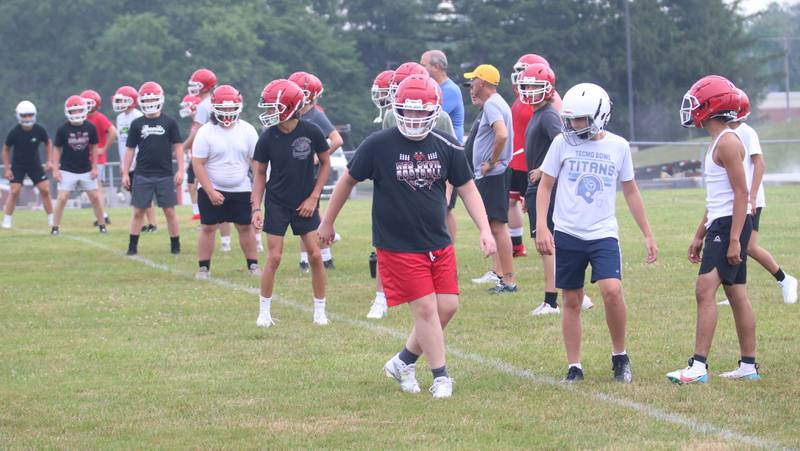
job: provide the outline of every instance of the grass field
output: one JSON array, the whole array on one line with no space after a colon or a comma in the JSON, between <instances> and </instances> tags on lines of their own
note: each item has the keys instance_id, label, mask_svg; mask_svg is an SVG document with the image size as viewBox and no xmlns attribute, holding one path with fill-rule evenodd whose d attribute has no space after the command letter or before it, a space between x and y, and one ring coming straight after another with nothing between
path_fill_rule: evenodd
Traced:
<instances>
[{"instance_id":1,"label":"grass field","mask_svg":"<svg viewBox=\"0 0 800 451\"><path fill-rule=\"evenodd\" d=\"M708 136L694 140L698 142L698 146L673 146L669 145L643 148L633 156L635 166L651 165L689 159L699 159L706 147L701 142L709 142ZM777 173L800 172L800 143L781 143L779 144L762 144L767 173ZM772 124L750 124L758 133L761 140L775 140L800 139L800 120Z\"/></svg>"},{"instance_id":2,"label":"grass field","mask_svg":"<svg viewBox=\"0 0 800 451\"><path fill-rule=\"evenodd\" d=\"M67 210L60 237L48 237L43 213L21 211L15 215L15 230L0 232L0 448L484 448L738 449L780 447L800 448L800 390L797 383L800 305L783 305L773 278L754 262L750 262L750 295L758 316L759 359L763 380L743 383L720 380L716 375L735 366L739 353L730 310L722 306L710 363L712 379L704 386L676 386L668 383L664 373L684 366L693 349L695 310L693 284L697 269L686 261L685 252L702 213L704 193L698 190L645 191L644 196L661 252L659 262L645 266L643 242L622 202L620 208L626 296L629 309L628 349L634 367L634 384L624 387L611 380L610 344L596 287L587 289L598 307L584 313L584 383L569 388L556 383L566 369L558 317L532 318L529 313L542 297L541 265L535 256L515 260L521 292L496 298L468 281L488 268L476 249L477 234L459 205L460 232L457 248L462 289L462 308L447 330L448 366L456 382L453 399L435 402L427 391L408 396L381 373L383 363L400 349L411 322L407 308L396 308L382 321L364 319L375 290L368 273L370 201L353 201L346 206L337 229L345 238L333 248L337 268L329 273L328 307L331 324L324 328L311 323L310 277L299 273L292 239L279 274L273 313L278 325L266 330L257 328L257 281L246 274L240 250L214 256L211 281L194 281L196 233L188 220L183 221L183 255L170 256L165 228L141 238L139 258L126 258L128 210L113 210L110 234L101 237L91 226L90 210ZM797 274L800 189L767 188L768 206L762 218L762 242L788 271ZM423 358L417 374L424 389L433 379Z\"/></svg>"}]
</instances>

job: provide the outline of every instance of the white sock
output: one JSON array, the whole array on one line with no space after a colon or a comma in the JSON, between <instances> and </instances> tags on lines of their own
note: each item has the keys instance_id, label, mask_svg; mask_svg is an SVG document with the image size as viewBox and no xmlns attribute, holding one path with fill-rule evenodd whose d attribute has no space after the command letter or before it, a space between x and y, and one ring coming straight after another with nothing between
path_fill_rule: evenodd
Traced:
<instances>
[{"instance_id":1,"label":"white sock","mask_svg":"<svg viewBox=\"0 0 800 451\"><path fill-rule=\"evenodd\" d=\"M748 373L752 373L757 371L756 368L755 364L750 364L742 362L741 364L740 362L740 369Z\"/></svg>"},{"instance_id":2,"label":"white sock","mask_svg":"<svg viewBox=\"0 0 800 451\"><path fill-rule=\"evenodd\" d=\"M260 296L260 313L270 313L271 307L271 302L272 298L268 297Z\"/></svg>"},{"instance_id":3,"label":"white sock","mask_svg":"<svg viewBox=\"0 0 800 451\"><path fill-rule=\"evenodd\" d=\"M573 363L575 364L570 364L568 365L568 369L574 367L575 367L582 371L582 365L579 363Z\"/></svg>"},{"instance_id":4,"label":"white sock","mask_svg":"<svg viewBox=\"0 0 800 451\"><path fill-rule=\"evenodd\" d=\"M314 309L317 310L323 310L324 312L326 305L326 299L324 298L320 299L314 298Z\"/></svg>"},{"instance_id":5,"label":"white sock","mask_svg":"<svg viewBox=\"0 0 800 451\"><path fill-rule=\"evenodd\" d=\"M620 353L616 353L612 352L612 356L626 355L626 350L624 350Z\"/></svg>"},{"instance_id":6,"label":"white sock","mask_svg":"<svg viewBox=\"0 0 800 451\"><path fill-rule=\"evenodd\" d=\"M199 214L199 208L198 204L194 203L192 205L192 211L194 215L195 215Z\"/></svg>"},{"instance_id":7,"label":"white sock","mask_svg":"<svg viewBox=\"0 0 800 451\"><path fill-rule=\"evenodd\" d=\"M221 236L220 240L222 245L230 246L231 242L231 236Z\"/></svg>"},{"instance_id":8,"label":"white sock","mask_svg":"<svg viewBox=\"0 0 800 451\"><path fill-rule=\"evenodd\" d=\"M256 233L256 240L258 245L262 244L262 240L261 233L259 232Z\"/></svg>"},{"instance_id":9,"label":"white sock","mask_svg":"<svg viewBox=\"0 0 800 451\"><path fill-rule=\"evenodd\" d=\"M374 301L376 303L380 303L384 305L386 305L386 300L385 293L381 291L376 291L376 295Z\"/></svg>"},{"instance_id":10,"label":"white sock","mask_svg":"<svg viewBox=\"0 0 800 451\"><path fill-rule=\"evenodd\" d=\"M308 252L300 252L300 262L303 263L309 263L308 254Z\"/></svg>"},{"instance_id":11,"label":"white sock","mask_svg":"<svg viewBox=\"0 0 800 451\"><path fill-rule=\"evenodd\" d=\"M328 261L332 259L332 256L330 248L325 248L321 249L321 254L323 261Z\"/></svg>"},{"instance_id":12,"label":"white sock","mask_svg":"<svg viewBox=\"0 0 800 451\"><path fill-rule=\"evenodd\" d=\"M12 223L12 215L5 215L3 219L3 224L8 225L10 226Z\"/></svg>"},{"instance_id":13,"label":"white sock","mask_svg":"<svg viewBox=\"0 0 800 451\"><path fill-rule=\"evenodd\" d=\"M520 228L509 228L509 233L511 237L522 237L523 235L523 227L518 227Z\"/></svg>"},{"instance_id":14,"label":"white sock","mask_svg":"<svg viewBox=\"0 0 800 451\"><path fill-rule=\"evenodd\" d=\"M707 371L707 366L705 363L695 360L694 360L692 365L692 369L697 370L703 371Z\"/></svg>"},{"instance_id":15,"label":"white sock","mask_svg":"<svg viewBox=\"0 0 800 451\"><path fill-rule=\"evenodd\" d=\"M52 213L48 213L47 216L48 225L52 226L54 218L54 214Z\"/></svg>"}]
</instances>

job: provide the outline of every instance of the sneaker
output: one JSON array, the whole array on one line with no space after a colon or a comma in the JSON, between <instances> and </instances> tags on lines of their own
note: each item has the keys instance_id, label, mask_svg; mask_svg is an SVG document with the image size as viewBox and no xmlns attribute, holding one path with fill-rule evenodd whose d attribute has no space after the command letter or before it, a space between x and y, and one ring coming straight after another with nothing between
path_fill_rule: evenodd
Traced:
<instances>
[{"instance_id":1,"label":"sneaker","mask_svg":"<svg viewBox=\"0 0 800 451\"><path fill-rule=\"evenodd\" d=\"M380 301L376 299L371 306L367 316L368 319L380 319L386 316L388 312L388 308L385 302Z\"/></svg>"},{"instance_id":2,"label":"sneaker","mask_svg":"<svg viewBox=\"0 0 800 451\"><path fill-rule=\"evenodd\" d=\"M301 261L299 264L299 269L301 273L309 273L310 271L310 266L308 262Z\"/></svg>"},{"instance_id":3,"label":"sneaker","mask_svg":"<svg viewBox=\"0 0 800 451\"><path fill-rule=\"evenodd\" d=\"M229 252L232 250L231 245L230 243L222 242L220 244L220 251L223 252Z\"/></svg>"},{"instance_id":4,"label":"sneaker","mask_svg":"<svg viewBox=\"0 0 800 451\"><path fill-rule=\"evenodd\" d=\"M106 225L100 225L99 228L99 232L102 234L107 234L108 231Z\"/></svg>"},{"instance_id":5,"label":"sneaker","mask_svg":"<svg viewBox=\"0 0 800 451\"><path fill-rule=\"evenodd\" d=\"M512 293L517 291L517 284L511 284L511 285L503 283L502 281L498 281L495 286L488 290L489 294L493 294Z\"/></svg>"},{"instance_id":6,"label":"sneaker","mask_svg":"<svg viewBox=\"0 0 800 451\"><path fill-rule=\"evenodd\" d=\"M794 277L787 274L782 282L778 282L779 286L781 287L784 303L789 304L795 304L798 300L798 280Z\"/></svg>"},{"instance_id":7,"label":"sneaker","mask_svg":"<svg viewBox=\"0 0 800 451\"><path fill-rule=\"evenodd\" d=\"M632 383L632 375L631 366L629 358L626 353L622 355L612 356L612 368L614 376L615 381L623 383Z\"/></svg>"},{"instance_id":8,"label":"sneaker","mask_svg":"<svg viewBox=\"0 0 800 451\"><path fill-rule=\"evenodd\" d=\"M53 226L51 229L50 235L57 236L60 234L59 226Z\"/></svg>"},{"instance_id":9,"label":"sneaker","mask_svg":"<svg viewBox=\"0 0 800 451\"><path fill-rule=\"evenodd\" d=\"M524 244L520 244L520 245L513 246L512 249L513 255L512 253L513 258L524 257L528 255Z\"/></svg>"},{"instance_id":10,"label":"sneaker","mask_svg":"<svg viewBox=\"0 0 800 451\"><path fill-rule=\"evenodd\" d=\"M717 303L718 305L729 306L730 306L730 301L727 299L725 299Z\"/></svg>"},{"instance_id":11,"label":"sneaker","mask_svg":"<svg viewBox=\"0 0 800 451\"><path fill-rule=\"evenodd\" d=\"M207 280L211 277L210 276L209 268L205 266L201 266L195 275L195 279L200 280Z\"/></svg>"},{"instance_id":12,"label":"sneaker","mask_svg":"<svg viewBox=\"0 0 800 451\"><path fill-rule=\"evenodd\" d=\"M567 375L563 378L561 382L567 384L583 381L584 377L582 369L572 366L568 368Z\"/></svg>"},{"instance_id":13,"label":"sneaker","mask_svg":"<svg viewBox=\"0 0 800 451\"><path fill-rule=\"evenodd\" d=\"M326 269L336 269L335 266L333 259L331 259L323 262L325 270Z\"/></svg>"},{"instance_id":14,"label":"sneaker","mask_svg":"<svg viewBox=\"0 0 800 451\"><path fill-rule=\"evenodd\" d=\"M154 224L149 224L146 228L146 232L149 233L156 233L158 229L158 227Z\"/></svg>"},{"instance_id":15,"label":"sneaker","mask_svg":"<svg viewBox=\"0 0 800 451\"><path fill-rule=\"evenodd\" d=\"M471 282L478 284L495 284L500 280L499 276L492 271L485 272L485 274L478 278L473 278Z\"/></svg>"},{"instance_id":16,"label":"sneaker","mask_svg":"<svg viewBox=\"0 0 800 451\"><path fill-rule=\"evenodd\" d=\"M555 314L555 315L560 314L560 309L557 305L555 308L551 306L548 303L544 302L530 313L534 316L544 316L548 315Z\"/></svg>"},{"instance_id":17,"label":"sneaker","mask_svg":"<svg viewBox=\"0 0 800 451\"><path fill-rule=\"evenodd\" d=\"M129 247L126 253L127 256L132 256L137 255L138 251L137 248L133 247Z\"/></svg>"},{"instance_id":18,"label":"sneaker","mask_svg":"<svg viewBox=\"0 0 800 451\"><path fill-rule=\"evenodd\" d=\"M262 271L258 264L254 263L253 262L248 269L248 273L253 276L256 277L261 277L262 273Z\"/></svg>"},{"instance_id":19,"label":"sneaker","mask_svg":"<svg viewBox=\"0 0 800 451\"><path fill-rule=\"evenodd\" d=\"M689 359L687 368L667 373L667 378L672 382L679 384L706 383L708 379L707 365L703 365L696 367L694 365L694 359Z\"/></svg>"},{"instance_id":20,"label":"sneaker","mask_svg":"<svg viewBox=\"0 0 800 451\"><path fill-rule=\"evenodd\" d=\"M318 325L325 326L323 325L328 325L329 321L326 315L326 313L324 309L319 309L315 308L314 311L313 318L313 322Z\"/></svg>"},{"instance_id":21,"label":"sneaker","mask_svg":"<svg viewBox=\"0 0 800 451\"><path fill-rule=\"evenodd\" d=\"M594 305L591 300L587 295L584 295L582 302L582 307L581 305L582 310L588 310L594 307Z\"/></svg>"},{"instance_id":22,"label":"sneaker","mask_svg":"<svg viewBox=\"0 0 800 451\"><path fill-rule=\"evenodd\" d=\"M275 325L275 322L271 316L270 312L260 312L257 319L256 324L259 327L269 328L270 326Z\"/></svg>"},{"instance_id":23,"label":"sneaker","mask_svg":"<svg viewBox=\"0 0 800 451\"><path fill-rule=\"evenodd\" d=\"M760 380L760 375L758 371L758 366L755 364L753 369L744 369L740 359L739 365L735 370L723 373L718 376L726 379L739 380Z\"/></svg>"},{"instance_id":24,"label":"sneaker","mask_svg":"<svg viewBox=\"0 0 800 451\"><path fill-rule=\"evenodd\" d=\"M192 215L191 220L200 220L201 218L199 213Z\"/></svg>"},{"instance_id":25,"label":"sneaker","mask_svg":"<svg viewBox=\"0 0 800 451\"><path fill-rule=\"evenodd\" d=\"M415 375L415 364L408 365L399 359L399 355L396 355L384 364L384 371L386 376L394 379L399 383L402 391L408 393L419 393L421 390L417 382Z\"/></svg>"},{"instance_id":26,"label":"sneaker","mask_svg":"<svg viewBox=\"0 0 800 451\"><path fill-rule=\"evenodd\" d=\"M450 398L452 395L454 380L449 377L443 376L435 378L432 385L429 389L435 399L446 398Z\"/></svg>"}]
</instances>

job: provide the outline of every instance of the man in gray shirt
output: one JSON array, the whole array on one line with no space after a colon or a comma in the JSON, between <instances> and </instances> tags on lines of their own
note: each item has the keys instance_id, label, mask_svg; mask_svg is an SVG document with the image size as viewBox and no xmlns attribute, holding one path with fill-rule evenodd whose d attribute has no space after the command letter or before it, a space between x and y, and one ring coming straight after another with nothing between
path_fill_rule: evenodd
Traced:
<instances>
[{"instance_id":1,"label":"man in gray shirt","mask_svg":"<svg viewBox=\"0 0 800 451\"><path fill-rule=\"evenodd\" d=\"M510 108L503 98L496 92L500 79L500 72L493 66L484 64L478 66L475 70L464 74L465 79L472 80L468 83L472 103L482 109L482 113L474 143L473 160L475 181L484 203L493 235L497 243L497 252L493 257L494 273L498 282L489 292L497 294L516 291L517 287L514 281L512 247L508 227L508 184L507 169L513 153L513 136L512 117Z\"/></svg>"}]
</instances>

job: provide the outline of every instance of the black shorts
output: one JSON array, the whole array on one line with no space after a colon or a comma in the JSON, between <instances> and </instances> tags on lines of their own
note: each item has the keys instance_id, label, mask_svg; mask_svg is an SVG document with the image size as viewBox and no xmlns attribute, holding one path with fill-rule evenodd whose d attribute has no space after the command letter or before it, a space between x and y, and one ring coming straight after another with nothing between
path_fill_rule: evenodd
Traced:
<instances>
[{"instance_id":1,"label":"black shorts","mask_svg":"<svg viewBox=\"0 0 800 451\"><path fill-rule=\"evenodd\" d=\"M132 192L131 205L137 208L149 208L155 195L157 205L161 208L171 208L177 206L177 194L173 176L163 177L147 177L137 174L134 176L135 184L132 184Z\"/></svg>"},{"instance_id":2,"label":"black shorts","mask_svg":"<svg viewBox=\"0 0 800 451\"><path fill-rule=\"evenodd\" d=\"M762 210L762 207L757 207L756 210L755 216L752 217L752 230L758 232L759 230L760 218Z\"/></svg>"},{"instance_id":3,"label":"black shorts","mask_svg":"<svg viewBox=\"0 0 800 451\"><path fill-rule=\"evenodd\" d=\"M532 239L536 237L537 218L536 213L536 205L537 189L534 185L531 190L525 193L525 203L527 208L530 228L530 235ZM547 215L547 226L550 232L554 233L554 225L553 218L556 194L556 186L553 186L550 199L550 202Z\"/></svg>"},{"instance_id":4,"label":"black shorts","mask_svg":"<svg viewBox=\"0 0 800 451\"><path fill-rule=\"evenodd\" d=\"M30 178L34 185L38 184L43 181L48 180L45 172L40 164L34 164L32 165L12 165L11 170L13 174L13 177L10 183L16 183L23 184L26 175Z\"/></svg>"},{"instance_id":5,"label":"black shorts","mask_svg":"<svg viewBox=\"0 0 800 451\"><path fill-rule=\"evenodd\" d=\"M193 169L193 165L190 163L186 171L187 177L187 184L191 184L195 183L195 174Z\"/></svg>"},{"instance_id":6,"label":"black shorts","mask_svg":"<svg viewBox=\"0 0 800 451\"><path fill-rule=\"evenodd\" d=\"M728 262L727 257L732 220L731 216L724 217L715 219L707 229L699 274L706 274L716 268L724 285L746 284L746 269L747 249L752 229L752 217L747 214L740 238L741 251L740 256L742 261L739 265L733 266Z\"/></svg>"},{"instance_id":7,"label":"black shorts","mask_svg":"<svg viewBox=\"0 0 800 451\"><path fill-rule=\"evenodd\" d=\"M269 235L284 236L288 227L291 225L292 231L295 236L300 236L314 231L320 226L320 218L318 205L311 217L301 217L296 210L283 206L265 199L263 231Z\"/></svg>"},{"instance_id":8,"label":"black shorts","mask_svg":"<svg viewBox=\"0 0 800 451\"><path fill-rule=\"evenodd\" d=\"M250 202L251 196L251 192L230 192L218 191L223 195L225 199L222 205L217 206L213 205L208 196L201 187L198 191L197 201L200 213L200 218L201 224L208 225L214 225L226 222L242 225L246 225L251 223L251 215L252 211Z\"/></svg>"},{"instance_id":9,"label":"black shorts","mask_svg":"<svg viewBox=\"0 0 800 451\"><path fill-rule=\"evenodd\" d=\"M510 184L509 187L509 199L521 200L525 195L528 185L528 173L524 171L520 171L512 169L509 169Z\"/></svg>"},{"instance_id":10,"label":"black shorts","mask_svg":"<svg viewBox=\"0 0 800 451\"><path fill-rule=\"evenodd\" d=\"M486 176L476 180L475 182L484 204L488 219L499 221L504 223L508 223L508 181L509 177L508 172L502 174L491 176Z\"/></svg>"}]
</instances>

